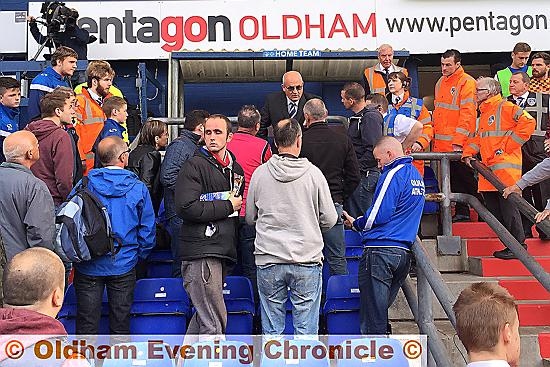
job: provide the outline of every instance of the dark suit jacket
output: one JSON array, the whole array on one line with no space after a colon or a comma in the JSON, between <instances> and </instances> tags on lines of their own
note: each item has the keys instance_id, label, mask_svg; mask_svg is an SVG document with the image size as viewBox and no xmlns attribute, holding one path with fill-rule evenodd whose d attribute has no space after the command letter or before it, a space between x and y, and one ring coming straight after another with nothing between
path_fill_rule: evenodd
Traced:
<instances>
[{"instance_id":1,"label":"dark suit jacket","mask_svg":"<svg viewBox=\"0 0 550 367\"><path fill-rule=\"evenodd\" d=\"M286 96L283 91L267 94L264 105L261 111L261 126L257 136L267 140L267 130L269 126L274 126L281 120L289 118L288 107ZM304 119L303 108L306 102L311 99L321 97L305 92L304 92L298 104L296 118L303 126Z\"/></svg>"}]
</instances>

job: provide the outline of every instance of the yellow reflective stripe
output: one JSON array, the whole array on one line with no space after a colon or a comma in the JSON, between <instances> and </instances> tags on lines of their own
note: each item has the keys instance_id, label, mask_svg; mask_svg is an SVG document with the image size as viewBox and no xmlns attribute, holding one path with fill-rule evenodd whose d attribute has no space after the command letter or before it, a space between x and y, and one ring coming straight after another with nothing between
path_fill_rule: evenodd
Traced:
<instances>
[{"instance_id":1,"label":"yellow reflective stripe","mask_svg":"<svg viewBox=\"0 0 550 367\"><path fill-rule=\"evenodd\" d=\"M479 146L478 145L474 143L470 143L469 146L477 152L481 151L480 150Z\"/></svg>"},{"instance_id":2,"label":"yellow reflective stripe","mask_svg":"<svg viewBox=\"0 0 550 367\"><path fill-rule=\"evenodd\" d=\"M424 125L431 122L431 118L429 117L427 117L421 120L418 121L420 122Z\"/></svg>"},{"instance_id":3,"label":"yellow reflective stripe","mask_svg":"<svg viewBox=\"0 0 550 367\"><path fill-rule=\"evenodd\" d=\"M451 135L435 134L434 138L437 140L450 141L454 140L453 139L453 136Z\"/></svg>"},{"instance_id":4,"label":"yellow reflective stripe","mask_svg":"<svg viewBox=\"0 0 550 367\"><path fill-rule=\"evenodd\" d=\"M460 103L460 105L464 105L470 103L475 104L475 102L473 98L467 98L463 100Z\"/></svg>"},{"instance_id":5,"label":"yellow reflective stripe","mask_svg":"<svg viewBox=\"0 0 550 367\"><path fill-rule=\"evenodd\" d=\"M431 140L430 137L426 134L422 134L419 136L423 138L428 142L432 141Z\"/></svg>"},{"instance_id":6,"label":"yellow reflective stripe","mask_svg":"<svg viewBox=\"0 0 550 367\"><path fill-rule=\"evenodd\" d=\"M87 118L83 120L81 115L81 120L82 124L86 125L98 123L104 123L104 119L101 117L91 117L89 116L93 116L92 111L91 104L87 98L85 98L85 109Z\"/></svg>"},{"instance_id":7,"label":"yellow reflective stripe","mask_svg":"<svg viewBox=\"0 0 550 367\"><path fill-rule=\"evenodd\" d=\"M374 76L375 70L374 72L374 67L370 67L372 68L368 68L367 80L369 84L369 86L371 90L371 95L372 93L376 94L385 93L385 87L383 88L374 88Z\"/></svg>"},{"instance_id":8,"label":"yellow reflective stripe","mask_svg":"<svg viewBox=\"0 0 550 367\"><path fill-rule=\"evenodd\" d=\"M501 123L502 107L504 103L507 100L502 100L499 104L497 108L497 110L495 118L495 129L496 131L500 131L501 129Z\"/></svg>"},{"instance_id":9,"label":"yellow reflective stripe","mask_svg":"<svg viewBox=\"0 0 550 367\"><path fill-rule=\"evenodd\" d=\"M515 169L520 170L522 169L522 165L521 164L505 163L499 163L491 166L490 167L491 170L493 171L503 169Z\"/></svg>"},{"instance_id":10,"label":"yellow reflective stripe","mask_svg":"<svg viewBox=\"0 0 550 367\"><path fill-rule=\"evenodd\" d=\"M517 122L523 113L524 110L521 108L519 108L516 113L515 113L513 117L514 121L516 121Z\"/></svg>"},{"instance_id":11,"label":"yellow reflective stripe","mask_svg":"<svg viewBox=\"0 0 550 367\"><path fill-rule=\"evenodd\" d=\"M516 142L521 145L525 144L526 140L523 139L516 134L514 133L511 134L511 139L515 141Z\"/></svg>"},{"instance_id":12,"label":"yellow reflective stripe","mask_svg":"<svg viewBox=\"0 0 550 367\"><path fill-rule=\"evenodd\" d=\"M455 131L460 134L467 136L469 136L470 133L469 130L468 130L461 128L457 127Z\"/></svg>"},{"instance_id":13,"label":"yellow reflective stripe","mask_svg":"<svg viewBox=\"0 0 550 367\"><path fill-rule=\"evenodd\" d=\"M458 105L456 105L440 102L435 102L435 107L443 108L446 109L455 111L459 111L460 109Z\"/></svg>"},{"instance_id":14,"label":"yellow reflective stripe","mask_svg":"<svg viewBox=\"0 0 550 367\"><path fill-rule=\"evenodd\" d=\"M85 157L87 160L90 159L94 159L95 155L93 152L89 152L91 153L87 153L85 156Z\"/></svg>"},{"instance_id":15,"label":"yellow reflective stripe","mask_svg":"<svg viewBox=\"0 0 550 367\"><path fill-rule=\"evenodd\" d=\"M480 137L484 138L487 137L500 137L509 136L513 134L513 132L511 131L498 131L494 130L496 131L488 131L480 132Z\"/></svg>"}]
</instances>

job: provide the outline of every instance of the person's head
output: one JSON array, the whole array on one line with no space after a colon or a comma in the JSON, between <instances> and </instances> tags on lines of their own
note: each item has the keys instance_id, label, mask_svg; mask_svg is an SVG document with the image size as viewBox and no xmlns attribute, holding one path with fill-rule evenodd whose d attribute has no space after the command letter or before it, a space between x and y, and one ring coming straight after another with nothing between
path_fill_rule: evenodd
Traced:
<instances>
[{"instance_id":1,"label":"person's head","mask_svg":"<svg viewBox=\"0 0 550 367\"><path fill-rule=\"evenodd\" d=\"M56 49L51 56L51 62L52 66L60 75L64 77L73 75L76 69L77 65L77 60L78 56L76 52L72 49L65 46L61 46Z\"/></svg>"},{"instance_id":2,"label":"person's head","mask_svg":"<svg viewBox=\"0 0 550 367\"><path fill-rule=\"evenodd\" d=\"M232 140L232 125L230 120L225 115L219 114L214 114L206 119L204 126L204 140L207 148L211 153L216 154L222 157L225 155L227 143Z\"/></svg>"},{"instance_id":3,"label":"person's head","mask_svg":"<svg viewBox=\"0 0 550 367\"><path fill-rule=\"evenodd\" d=\"M529 84L530 78L528 74L524 72L516 72L510 77L509 87L510 93L515 97L521 96L528 91Z\"/></svg>"},{"instance_id":4,"label":"person's head","mask_svg":"<svg viewBox=\"0 0 550 367\"><path fill-rule=\"evenodd\" d=\"M11 307L31 310L55 318L63 303L65 282L65 270L62 261L53 251L44 248L34 247L25 250L15 255L8 263L3 273L4 307Z\"/></svg>"},{"instance_id":5,"label":"person's head","mask_svg":"<svg viewBox=\"0 0 550 367\"><path fill-rule=\"evenodd\" d=\"M378 59L381 65L384 69L388 68L392 65L393 61L393 58L394 54L392 46L388 44L383 44L379 46L378 51Z\"/></svg>"},{"instance_id":6,"label":"person's head","mask_svg":"<svg viewBox=\"0 0 550 367\"><path fill-rule=\"evenodd\" d=\"M47 94L40 101L41 118L52 120L58 124L68 124L72 123L73 118L76 118L76 98L73 90L67 87L58 87L53 91Z\"/></svg>"},{"instance_id":7,"label":"person's head","mask_svg":"<svg viewBox=\"0 0 550 367\"><path fill-rule=\"evenodd\" d=\"M305 119L305 126L308 127L312 124L316 122L325 121L328 115L328 111L324 103L321 99L315 98L307 101L304 106L303 110Z\"/></svg>"},{"instance_id":8,"label":"person's head","mask_svg":"<svg viewBox=\"0 0 550 367\"><path fill-rule=\"evenodd\" d=\"M274 129L274 137L275 145L277 146L279 153L287 153L291 154L295 156L299 156L301 150L302 142L302 132L300 124L295 118L291 118L289 119L283 119L277 123Z\"/></svg>"},{"instance_id":9,"label":"person's head","mask_svg":"<svg viewBox=\"0 0 550 367\"><path fill-rule=\"evenodd\" d=\"M388 87L390 92L395 95L401 95L404 91L408 91L411 83L411 78L407 77L404 73L400 71L401 72L393 72L389 74L388 79Z\"/></svg>"},{"instance_id":10,"label":"person's head","mask_svg":"<svg viewBox=\"0 0 550 367\"><path fill-rule=\"evenodd\" d=\"M103 167L112 166L117 166L123 168L127 166L128 162L128 158L130 151L127 145L120 137L116 136L108 136L100 141L98 145L97 153L100 161Z\"/></svg>"},{"instance_id":11,"label":"person's head","mask_svg":"<svg viewBox=\"0 0 550 367\"><path fill-rule=\"evenodd\" d=\"M403 149L401 144L398 140L393 137L389 136L383 136L376 144L373 153L375 159L376 159L379 169L398 158L404 155Z\"/></svg>"},{"instance_id":12,"label":"person's head","mask_svg":"<svg viewBox=\"0 0 550 367\"><path fill-rule=\"evenodd\" d=\"M185 115L184 128L189 131L191 131L197 134L202 136L204 132L204 124L206 120L210 115L208 111L202 110L193 110Z\"/></svg>"},{"instance_id":13,"label":"person's head","mask_svg":"<svg viewBox=\"0 0 550 367\"><path fill-rule=\"evenodd\" d=\"M21 98L21 86L19 81L13 78L9 77L0 77L0 102L3 106L11 108L15 108L19 107Z\"/></svg>"},{"instance_id":14,"label":"person's head","mask_svg":"<svg viewBox=\"0 0 550 367\"><path fill-rule=\"evenodd\" d=\"M476 82L476 103L480 103L496 95L501 93L501 86L499 82L493 78L487 77L479 77Z\"/></svg>"},{"instance_id":15,"label":"person's head","mask_svg":"<svg viewBox=\"0 0 550 367\"><path fill-rule=\"evenodd\" d=\"M353 110L358 108L362 109L364 105L365 95L365 91L363 87L359 83L353 82L349 82L344 85L341 91L341 101L345 108Z\"/></svg>"},{"instance_id":16,"label":"person's head","mask_svg":"<svg viewBox=\"0 0 550 367\"><path fill-rule=\"evenodd\" d=\"M282 89L287 97L289 99L294 102L298 102L302 96L304 83L302 77L300 73L296 71L289 71L284 74L282 80Z\"/></svg>"},{"instance_id":17,"label":"person's head","mask_svg":"<svg viewBox=\"0 0 550 367\"><path fill-rule=\"evenodd\" d=\"M111 66L107 63L97 63L87 67L86 71L87 77L87 86L95 93L102 97L106 97L109 93L109 89L112 85L115 73Z\"/></svg>"},{"instance_id":18,"label":"person's head","mask_svg":"<svg viewBox=\"0 0 550 367\"><path fill-rule=\"evenodd\" d=\"M260 121L261 117L260 113L257 108L253 105L245 105L241 107L238 113L237 120L238 129L244 131L248 132L254 135L256 135L259 130L260 126Z\"/></svg>"},{"instance_id":19,"label":"person's head","mask_svg":"<svg viewBox=\"0 0 550 367\"><path fill-rule=\"evenodd\" d=\"M441 59L441 65L442 75L448 77L454 73L460 68L461 64L461 55L459 51L455 49L449 49L442 54Z\"/></svg>"},{"instance_id":20,"label":"person's head","mask_svg":"<svg viewBox=\"0 0 550 367\"><path fill-rule=\"evenodd\" d=\"M381 114L383 114L387 113L388 109L388 99L384 96L380 94L370 94L365 97L366 104L367 106L376 107Z\"/></svg>"},{"instance_id":21,"label":"person's head","mask_svg":"<svg viewBox=\"0 0 550 367\"><path fill-rule=\"evenodd\" d=\"M520 42L515 45L513 50L511 54L512 62L511 66L516 69L520 69L526 65L530 56L531 48L528 44L523 42Z\"/></svg>"},{"instance_id":22,"label":"person's head","mask_svg":"<svg viewBox=\"0 0 550 367\"><path fill-rule=\"evenodd\" d=\"M531 62L532 72L532 77L536 79L544 79L548 77L548 72L550 69L550 54L543 52L538 52L533 54Z\"/></svg>"},{"instance_id":23,"label":"person's head","mask_svg":"<svg viewBox=\"0 0 550 367\"><path fill-rule=\"evenodd\" d=\"M157 150L166 147L168 143L168 128L167 124L161 121L157 120L148 120L143 126L140 133L139 141L139 145L149 145L153 147Z\"/></svg>"},{"instance_id":24,"label":"person's head","mask_svg":"<svg viewBox=\"0 0 550 367\"><path fill-rule=\"evenodd\" d=\"M107 118L110 118L120 123L126 122L128 116L127 107L127 102L121 97L116 96L112 96L104 101L102 105L102 109L105 114Z\"/></svg>"},{"instance_id":25,"label":"person's head","mask_svg":"<svg viewBox=\"0 0 550 367\"><path fill-rule=\"evenodd\" d=\"M471 362L480 361L479 356L480 352L490 359L503 359L513 366L519 362L520 348L519 323L517 308L514 299L505 288L493 283L485 282L473 284L461 292L453 307L456 318L456 327L458 336L469 354Z\"/></svg>"},{"instance_id":26,"label":"person's head","mask_svg":"<svg viewBox=\"0 0 550 367\"><path fill-rule=\"evenodd\" d=\"M22 130L13 133L6 137L3 144L3 153L7 162L16 163L21 164L29 168L40 158L39 145L38 141L34 134L29 131Z\"/></svg>"}]
</instances>

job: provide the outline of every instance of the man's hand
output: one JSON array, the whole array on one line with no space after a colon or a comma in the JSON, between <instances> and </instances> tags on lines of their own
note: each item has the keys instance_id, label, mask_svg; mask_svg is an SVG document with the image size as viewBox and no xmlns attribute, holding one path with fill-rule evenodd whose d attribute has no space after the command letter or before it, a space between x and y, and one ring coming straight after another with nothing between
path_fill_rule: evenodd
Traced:
<instances>
[{"instance_id":1,"label":"man's hand","mask_svg":"<svg viewBox=\"0 0 550 367\"><path fill-rule=\"evenodd\" d=\"M550 214L550 209L546 209L541 212L540 212L535 215L536 223L538 223L547 218Z\"/></svg>"},{"instance_id":2,"label":"man's hand","mask_svg":"<svg viewBox=\"0 0 550 367\"><path fill-rule=\"evenodd\" d=\"M424 149L423 148L419 143L415 142L415 144L414 142L411 148L411 152L413 153L420 152Z\"/></svg>"},{"instance_id":3,"label":"man's hand","mask_svg":"<svg viewBox=\"0 0 550 367\"><path fill-rule=\"evenodd\" d=\"M352 217L345 211L343 211L344 222L344 226L347 228L352 228L353 223L355 220L356 219Z\"/></svg>"},{"instance_id":4,"label":"man's hand","mask_svg":"<svg viewBox=\"0 0 550 367\"><path fill-rule=\"evenodd\" d=\"M517 185L518 184L515 184L508 187L506 187L503 191L503 196L506 200L511 193L516 193L520 195L521 195L522 191Z\"/></svg>"},{"instance_id":5,"label":"man's hand","mask_svg":"<svg viewBox=\"0 0 550 367\"><path fill-rule=\"evenodd\" d=\"M474 168L471 165L471 161L476 159L472 157L464 157L460 160L462 160L462 162L469 166L470 168Z\"/></svg>"},{"instance_id":6,"label":"man's hand","mask_svg":"<svg viewBox=\"0 0 550 367\"><path fill-rule=\"evenodd\" d=\"M242 196L232 196L228 199L230 200L233 207L233 210L236 211L240 209L242 204L243 199Z\"/></svg>"},{"instance_id":7,"label":"man's hand","mask_svg":"<svg viewBox=\"0 0 550 367\"><path fill-rule=\"evenodd\" d=\"M452 143L452 148L454 152L461 152L463 149L463 147L459 145L453 144Z\"/></svg>"},{"instance_id":8,"label":"man's hand","mask_svg":"<svg viewBox=\"0 0 550 367\"><path fill-rule=\"evenodd\" d=\"M36 18L33 16L27 16L27 18L26 18L29 23L31 23L36 22Z\"/></svg>"}]
</instances>

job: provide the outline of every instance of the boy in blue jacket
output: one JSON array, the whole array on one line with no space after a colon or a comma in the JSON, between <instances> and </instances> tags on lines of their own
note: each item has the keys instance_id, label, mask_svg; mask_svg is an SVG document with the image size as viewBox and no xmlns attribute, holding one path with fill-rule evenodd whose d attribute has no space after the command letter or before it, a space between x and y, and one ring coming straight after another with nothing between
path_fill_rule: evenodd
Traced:
<instances>
[{"instance_id":1,"label":"boy in blue jacket","mask_svg":"<svg viewBox=\"0 0 550 367\"><path fill-rule=\"evenodd\" d=\"M359 270L360 306L360 321L361 333L365 335L382 335L390 332L388 325L388 311L409 271L411 259L411 247L416 238L424 205L424 184L421 175L412 164L412 158L404 155L401 144L393 137L385 136L379 140L374 149L373 154L382 172L377 184L372 205L363 216L355 219L344 212L346 225L361 233L363 245L365 249L360 262Z\"/></svg>"},{"instance_id":2,"label":"boy in blue jacket","mask_svg":"<svg viewBox=\"0 0 550 367\"><path fill-rule=\"evenodd\" d=\"M97 148L100 141L109 136L116 136L123 139L123 134L126 130L122 124L126 122L128 116L127 107L127 102L121 97L113 96L106 99L105 100L102 105L102 109L107 118L101 131L94 144L93 151L95 153L97 152ZM99 168L103 166L96 157L94 165L94 168Z\"/></svg>"},{"instance_id":3,"label":"boy in blue jacket","mask_svg":"<svg viewBox=\"0 0 550 367\"><path fill-rule=\"evenodd\" d=\"M20 83L18 80L10 77L0 77L0 163L5 161L2 148L4 139L10 134L19 130L17 118L19 114L19 108L21 96Z\"/></svg>"}]
</instances>

